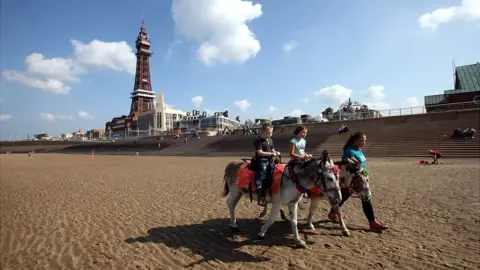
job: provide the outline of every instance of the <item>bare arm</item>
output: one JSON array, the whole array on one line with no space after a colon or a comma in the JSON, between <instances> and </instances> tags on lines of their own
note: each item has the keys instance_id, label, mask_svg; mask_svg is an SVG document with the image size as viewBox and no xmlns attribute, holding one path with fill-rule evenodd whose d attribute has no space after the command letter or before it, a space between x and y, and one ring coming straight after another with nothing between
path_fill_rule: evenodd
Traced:
<instances>
[{"instance_id":1,"label":"bare arm","mask_svg":"<svg viewBox=\"0 0 480 270\"><path fill-rule=\"evenodd\" d=\"M301 159L305 158L305 155L301 155L297 154L294 153L295 146L292 142L292 144L290 144L290 147L289 156L296 159Z\"/></svg>"}]
</instances>

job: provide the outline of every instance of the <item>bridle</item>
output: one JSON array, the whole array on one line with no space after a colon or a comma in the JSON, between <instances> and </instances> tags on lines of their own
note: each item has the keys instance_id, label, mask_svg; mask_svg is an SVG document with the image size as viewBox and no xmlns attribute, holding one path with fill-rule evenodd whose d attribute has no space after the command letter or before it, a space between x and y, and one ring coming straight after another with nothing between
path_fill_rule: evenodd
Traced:
<instances>
[{"instance_id":1,"label":"bridle","mask_svg":"<svg viewBox=\"0 0 480 270\"><path fill-rule=\"evenodd\" d=\"M369 187L364 187L367 185L363 185L363 187L359 189L355 188L359 186L360 182L364 182L367 183L368 181L368 178L366 182L362 179L365 179L359 174L363 174L364 176L368 176L368 172L365 168L360 172L357 170L355 170L355 173L351 173L353 172L347 168L349 164L346 164L346 168L347 173L353 174L351 181L349 186L345 186L342 180L340 184L343 188L347 188L352 197L359 198L360 198L360 194L359 193L363 191L369 191Z\"/></svg>"},{"instance_id":2,"label":"bridle","mask_svg":"<svg viewBox=\"0 0 480 270\"><path fill-rule=\"evenodd\" d=\"M339 181L338 174L334 173L333 168L326 168L322 166L322 162L324 165L329 157L324 156L320 162L318 168L316 169L317 175L315 178L306 168L311 164L304 166L306 167L301 167L305 172L314 185L323 193L332 192L337 192L340 190L340 186L332 188L325 189L326 185L326 179L324 175L325 172L330 172L334 174L336 180ZM300 184L294 171L293 170L295 166L289 167L290 177L294 183L299 192L304 193L308 192L308 190ZM311 162L315 162L315 158L314 160L310 161ZM296 164L300 166L303 164ZM306 161L304 162L310 162Z\"/></svg>"}]
</instances>

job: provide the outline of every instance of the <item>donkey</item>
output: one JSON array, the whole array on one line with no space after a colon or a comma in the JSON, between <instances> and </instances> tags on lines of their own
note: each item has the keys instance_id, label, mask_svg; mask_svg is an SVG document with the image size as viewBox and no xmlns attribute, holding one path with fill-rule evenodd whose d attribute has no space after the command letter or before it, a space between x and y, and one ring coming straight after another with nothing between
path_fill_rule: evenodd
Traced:
<instances>
[{"instance_id":1,"label":"donkey","mask_svg":"<svg viewBox=\"0 0 480 270\"><path fill-rule=\"evenodd\" d=\"M288 205L293 236L295 241L299 247L306 248L306 243L299 237L297 225L297 215L298 203L306 191L317 188L328 197L331 207L335 210L341 221L342 227L346 230L338 204L342 201L339 180L333 170L334 164L327 152L325 150L321 159L313 159L297 164L290 166L285 166L279 185L279 192L273 192L266 195L265 202L273 204L268 219L262 227L258 235L259 239L263 239L268 228L273 224L283 205ZM251 196L247 188L241 187L236 183L236 179L244 162L234 161L229 163L225 169L223 198L228 195L227 204L229 209L231 222L229 225L233 233L239 230L235 217L235 209L237 204L242 196ZM252 196L257 197L253 193Z\"/></svg>"},{"instance_id":2,"label":"donkey","mask_svg":"<svg viewBox=\"0 0 480 270\"><path fill-rule=\"evenodd\" d=\"M362 167L360 163L357 159L353 158L345 158L341 160L343 161L335 162L335 166L336 165L340 167L340 184L342 188L348 188L353 197L360 198L363 200L370 200L371 196L371 192L369 186L369 174L366 168Z\"/></svg>"}]
</instances>

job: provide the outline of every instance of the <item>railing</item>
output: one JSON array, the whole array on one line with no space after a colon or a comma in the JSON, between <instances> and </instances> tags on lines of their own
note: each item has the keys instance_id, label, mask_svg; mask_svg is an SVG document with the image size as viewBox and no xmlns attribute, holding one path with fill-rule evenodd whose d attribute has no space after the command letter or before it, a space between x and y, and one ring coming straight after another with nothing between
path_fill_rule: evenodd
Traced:
<instances>
[{"instance_id":1,"label":"railing","mask_svg":"<svg viewBox=\"0 0 480 270\"><path fill-rule=\"evenodd\" d=\"M405 108L401 108L385 110L376 110L372 109L367 112L361 112L347 113L340 111L331 115L327 118L332 121L351 120L372 118L397 116L414 115L435 112L442 112L454 110L476 109L480 109L480 103L473 101L470 102L465 102L445 104L440 104Z\"/></svg>"}]
</instances>

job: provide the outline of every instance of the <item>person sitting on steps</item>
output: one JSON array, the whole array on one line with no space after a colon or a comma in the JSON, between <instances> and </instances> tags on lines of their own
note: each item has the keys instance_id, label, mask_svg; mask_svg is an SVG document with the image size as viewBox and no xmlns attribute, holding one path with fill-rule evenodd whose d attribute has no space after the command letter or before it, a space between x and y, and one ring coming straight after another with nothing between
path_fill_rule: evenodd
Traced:
<instances>
[{"instance_id":1,"label":"person sitting on steps","mask_svg":"<svg viewBox=\"0 0 480 270\"><path fill-rule=\"evenodd\" d=\"M256 186L256 192L258 196L258 205L264 205L265 195L265 181L267 177L271 178L271 174L273 171L273 166L274 166L272 158L275 157L280 156L280 152L276 151L274 147L273 140L271 139L273 130L272 125L268 124L264 124L260 131L260 137L255 140L253 144L255 148L255 163L256 163L254 167L255 171L254 181Z\"/></svg>"}]
</instances>

